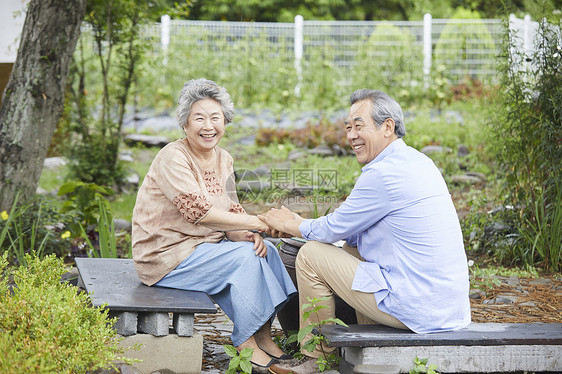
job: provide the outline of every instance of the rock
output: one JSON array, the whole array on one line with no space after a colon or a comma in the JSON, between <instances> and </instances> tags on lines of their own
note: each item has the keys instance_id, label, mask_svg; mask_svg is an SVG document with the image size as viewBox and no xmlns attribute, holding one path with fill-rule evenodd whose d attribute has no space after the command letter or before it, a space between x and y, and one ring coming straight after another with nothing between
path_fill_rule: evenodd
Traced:
<instances>
[{"instance_id":1,"label":"rock","mask_svg":"<svg viewBox=\"0 0 562 374\"><path fill-rule=\"evenodd\" d=\"M548 285L552 283L550 279L546 278L541 278L537 279L534 279L530 281L529 280L529 284L536 285Z\"/></svg>"},{"instance_id":2,"label":"rock","mask_svg":"<svg viewBox=\"0 0 562 374\"><path fill-rule=\"evenodd\" d=\"M121 151L119 155L119 160L126 162L132 162L136 161L134 159L131 151Z\"/></svg>"},{"instance_id":3,"label":"rock","mask_svg":"<svg viewBox=\"0 0 562 374\"><path fill-rule=\"evenodd\" d=\"M79 273L76 267L72 267L69 271L66 272L61 275L61 282L68 282L76 287L78 283Z\"/></svg>"},{"instance_id":4,"label":"rock","mask_svg":"<svg viewBox=\"0 0 562 374\"><path fill-rule=\"evenodd\" d=\"M313 191L318 190L318 186L308 185L292 185L287 189L293 194L298 195L305 196Z\"/></svg>"},{"instance_id":5,"label":"rock","mask_svg":"<svg viewBox=\"0 0 562 374\"><path fill-rule=\"evenodd\" d=\"M245 145L251 145L255 144L256 140L256 135L252 135L239 139L236 143L236 144Z\"/></svg>"},{"instance_id":6,"label":"rock","mask_svg":"<svg viewBox=\"0 0 562 374\"><path fill-rule=\"evenodd\" d=\"M480 185L485 184L485 180L483 180L480 178L476 176L465 174L463 175L455 175L451 177L451 182L455 184L463 184Z\"/></svg>"},{"instance_id":7,"label":"rock","mask_svg":"<svg viewBox=\"0 0 562 374\"><path fill-rule=\"evenodd\" d=\"M277 128L282 129L289 129L294 127L294 121L288 118L284 117L277 123Z\"/></svg>"},{"instance_id":8,"label":"rock","mask_svg":"<svg viewBox=\"0 0 562 374\"><path fill-rule=\"evenodd\" d=\"M497 222L494 222L490 225L485 226L484 230L484 234L487 236L494 234L509 232L511 228L512 227L505 223L500 221L495 221Z\"/></svg>"},{"instance_id":9,"label":"rock","mask_svg":"<svg viewBox=\"0 0 562 374\"><path fill-rule=\"evenodd\" d=\"M123 127L127 129L133 129L138 132L139 131L144 131L148 130L157 132L163 130L170 130L179 129L177 121L174 117L166 114L149 114L143 115L138 113L135 117L129 118L124 122Z\"/></svg>"},{"instance_id":10,"label":"rock","mask_svg":"<svg viewBox=\"0 0 562 374\"><path fill-rule=\"evenodd\" d=\"M116 187L117 188L118 188L121 193L132 193L137 190L140 184L140 176L137 174L129 174L125 179L124 183Z\"/></svg>"},{"instance_id":11,"label":"rock","mask_svg":"<svg viewBox=\"0 0 562 374\"><path fill-rule=\"evenodd\" d=\"M114 219L114 224L116 232L117 231L124 231L131 232L132 228L132 224L128 221L123 219Z\"/></svg>"},{"instance_id":12,"label":"rock","mask_svg":"<svg viewBox=\"0 0 562 374\"><path fill-rule=\"evenodd\" d=\"M49 191L46 190L40 187L37 187L36 192L36 194L42 195L46 195L50 194Z\"/></svg>"},{"instance_id":13,"label":"rock","mask_svg":"<svg viewBox=\"0 0 562 374\"><path fill-rule=\"evenodd\" d=\"M158 147L162 148L170 142L167 137L160 136L156 136L140 134L127 134L124 139L125 143L130 146L138 145L140 144L149 147Z\"/></svg>"},{"instance_id":14,"label":"rock","mask_svg":"<svg viewBox=\"0 0 562 374\"><path fill-rule=\"evenodd\" d=\"M253 180L249 181L240 181L237 185L240 190L245 191L258 191L258 192L270 187L269 183L258 180Z\"/></svg>"},{"instance_id":15,"label":"rock","mask_svg":"<svg viewBox=\"0 0 562 374\"><path fill-rule=\"evenodd\" d=\"M287 158L288 161L295 161L302 158L306 157L307 155L306 153L300 150L294 150L290 152Z\"/></svg>"},{"instance_id":16,"label":"rock","mask_svg":"<svg viewBox=\"0 0 562 374\"><path fill-rule=\"evenodd\" d=\"M236 181L252 181L259 180L259 174L254 171L255 170L243 169L238 169L233 173L235 173L235 177Z\"/></svg>"},{"instance_id":17,"label":"rock","mask_svg":"<svg viewBox=\"0 0 562 374\"><path fill-rule=\"evenodd\" d=\"M486 293L483 290L479 289L471 289L469 293L469 298L472 299L482 299L486 297Z\"/></svg>"},{"instance_id":18,"label":"rock","mask_svg":"<svg viewBox=\"0 0 562 374\"><path fill-rule=\"evenodd\" d=\"M45 158L44 163L44 168L49 169L54 169L63 166L67 163L65 159L61 157L51 157L49 158Z\"/></svg>"},{"instance_id":19,"label":"rock","mask_svg":"<svg viewBox=\"0 0 562 374\"><path fill-rule=\"evenodd\" d=\"M253 171L256 175L262 177L269 176L270 174L270 170L268 167L262 166L256 167Z\"/></svg>"},{"instance_id":20,"label":"rock","mask_svg":"<svg viewBox=\"0 0 562 374\"><path fill-rule=\"evenodd\" d=\"M483 301L483 304L514 304L515 301L513 297L503 296L499 296L493 299Z\"/></svg>"},{"instance_id":21,"label":"rock","mask_svg":"<svg viewBox=\"0 0 562 374\"><path fill-rule=\"evenodd\" d=\"M336 156L337 152L335 151L330 147L326 145L320 145L316 147L308 150L309 155L310 154L317 155L325 157L330 156Z\"/></svg>"},{"instance_id":22,"label":"rock","mask_svg":"<svg viewBox=\"0 0 562 374\"><path fill-rule=\"evenodd\" d=\"M140 176L137 174L130 174L130 175L126 177L126 184L136 187L138 187L140 182Z\"/></svg>"},{"instance_id":23,"label":"rock","mask_svg":"<svg viewBox=\"0 0 562 374\"><path fill-rule=\"evenodd\" d=\"M447 147L443 147L438 145L430 145L423 147L421 150L421 152L427 155L428 155L432 153L439 153L443 152L450 153L452 152L452 149Z\"/></svg>"},{"instance_id":24,"label":"rock","mask_svg":"<svg viewBox=\"0 0 562 374\"><path fill-rule=\"evenodd\" d=\"M467 146L463 144L462 144L458 146L457 155L460 157L464 157L468 156L469 152L469 150Z\"/></svg>"},{"instance_id":25,"label":"rock","mask_svg":"<svg viewBox=\"0 0 562 374\"><path fill-rule=\"evenodd\" d=\"M464 175L476 177L485 182L487 181L487 178L485 174L479 172L475 172L467 171Z\"/></svg>"},{"instance_id":26,"label":"rock","mask_svg":"<svg viewBox=\"0 0 562 374\"><path fill-rule=\"evenodd\" d=\"M449 110L444 113L445 120L449 123L459 123L461 126L464 125L464 119L460 113L457 111Z\"/></svg>"},{"instance_id":27,"label":"rock","mask_svg":"<svg viewBox=\"0 0 562 374\"><path fill-rule=\"evenodd\" d=\"M504 282L510 286L516 287L520 285L519 277L518 277L514 275L513 276L507 277Z\"/></svg>"}]
</instances>

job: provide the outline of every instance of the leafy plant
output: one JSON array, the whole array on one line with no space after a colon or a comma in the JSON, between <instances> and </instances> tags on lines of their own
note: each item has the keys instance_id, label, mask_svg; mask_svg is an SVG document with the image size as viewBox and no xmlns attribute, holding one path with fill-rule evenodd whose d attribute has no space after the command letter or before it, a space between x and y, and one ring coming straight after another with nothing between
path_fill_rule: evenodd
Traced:
<instances>
[{"instance_id":1,"label":"leafy plant","mask_svg":"<svg viewBox=\"0 0 562 374\"><path fill-rule=\"evenodd\" d=\"M66 255L71 247L66 235L61 237L68 217L60 213L47 198L37 197L23 204L18 205L18 194L15 199L10 212L3 212L0 224L0 249L7 254L10 263L25 265L26 258L25 254L33 252L40 258L47 254L54 253L60 256Z\"/></svg>"},{"instance_id":2,"label":"leafy plant","mask_svg":"<svg viewBox=\"0 0 562 374\"><path fill-rule=\"evenodd\" d=\"M323 347L324 337L322 334L322 329L324 325L334 323L343 326L348 327L348 325L338 318L330 318L320 321L312 322L299 330L297 334L291 335L288 339L288 343L297 342L301 345L301 350L305 350L312 353L318 346L322 353L316 362L319 371L322 372L336 366L339 362L339 357L334 354L326 354ZM306 325L313 315L318 321L318 311L328 307L320 303L330 300L329 297L312 298L308 297L309 302L302 305L303 314L302 318ZM304 339L312 335L310 339L303 343Z\"/></svg>"},{"instance_id":3,"label":"leafy plant","mask_svg":"<svg viewBox=\"0 0 562 374\"><path fill-rule=\"evenodd\" d=\"M101 368L110 368L116 360L122 360L129 364L133 361L122 356L125 350L119 347L120 339L113 327L115 320L108 318L108 310L101 308L92 308L87 294L77 292L76 288L67 283L61 283L60 277L66 270L63 260L52 255L46 256L43 260L27 253L26 258L27 265L14 269L8 268L6 254L0 260L0 337L0 373L13 374L35 372L48 373L85 373ZM12 275L15 283L13 288L8 288L8 280Z\"/></svg>"},{"instance_id":4,"label":"leafy plant","mask_svg":"<svg viewBox=\"0 0 562 374\"><path fill-rule=\"evenodd\" d=\"M562 75L559 70L562 65L562 41L560 37L561 19L543 19L538 23L537 36L534 42L535 51L531 52L513 47L521 44L513 32L507 31L502 44L501 65L501 91L490 127L492 136L489 141L496 156L499 177L504 181L503 196L506 203L513 207L514 229L509 233L520 237L510 249L524 265L532 266L541 263L547 271L559 269L562 244L560 237L560 200L562 184L562 148L559 143L562 138Z\"/></svg>"},{"instance_id":5,"label":"leafy plant","mask_svg":"<svg viewBox=\"0 0 562 374\"><path fill-rule=\"evenodd\" d=\"M502 284L499 279L493 277L494 274L490 274L483 271L476 264L472 264L469 262L470 268L469 266L470 274L470 284L471 288L476 289L480 289L484 291L497 287Z\"/></svg>"},{"instance_id":6,"label":"leafy plant","mask_svg":"<svg viewBox=\"0 0 562 374\"><path fill-rule=\"evenodd\" d=\"M545 191L538 191L535 203L533 219L526 218L522 226L519 227L519 232L526 243L532 243L528 255L530 263L537 256L542 259L545 268L555 271L559 271L562 252L562 186L558 185L550 186L558 192L553 202L545 202Z\"/></svg>"},{"instance_id":7,"label":"leafy plant","mask_svg":"<svg viewBox=\"0 0 562 374\"><path fill-rule=\"evenodd\" d=\"M437 365L432 364L428 366L427 363L428 363L428 359L427 358L423 358L421 359L416 356L414 360L414 368L408 372L410 373L408 374L418 374L422 373L433 374L440 374L437 370Z\"/></svg>"},{"instance_id":8,"label":"leafy plant","mask_svg":"<svg viewBox=\"0 0 562 374\"><path fill-rule=\"evenodd\" d=\"M252 366L250 361L253 354L254 348L243 348L239 354L235 347L231 345L222 345L227 355L231 358L227 370L224 374L235 374L240 372L248 374L252 373Z\"/></svg>"},{"instance_id":9,"label":"leafy plant","mask_svg":"<svg viewBox=\"0 0 562 374\"><path fill-rule=\"evenodd\" d=\"M100 204L107 208L108 204L104 196L108 196L114 194L111 189L92 183L88 183L72 181L63 184L59 189L57 194L66 198L61 208L61 212L70 214L75 217L75 221L70 224L70 230L74 233L79 233L81 224L86 226L96 224L100 214Z\"/></svg>"},{"instance_id":10,"label":"leafy plant","mask_svg":"<svg viewBox=\"0 0 562 374\"><path fill-rule=\"evenodd\" d=\"M96 229L98 234L98 248L93 245L86 231L82 225L80 225L80 233L83 238L89 246L88 257L117 258L117 245L115 227L113 218L102 198L97 197L96 200L98 204L99 212Z\"/></svg>"}]
</instances>

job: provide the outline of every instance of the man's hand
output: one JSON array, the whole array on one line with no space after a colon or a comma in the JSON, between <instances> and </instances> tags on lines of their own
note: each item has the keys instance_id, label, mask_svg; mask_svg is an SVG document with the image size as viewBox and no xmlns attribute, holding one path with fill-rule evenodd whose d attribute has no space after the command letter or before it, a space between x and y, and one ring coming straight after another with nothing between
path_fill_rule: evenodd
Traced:
<instances>
[{"instance_id":1,"label":"man's hand","mask_svg":"<svg viewBox=\"0 0 562 374\"><path fill-rule=\"evenodd\" d=\"M296 237L301 237L299 226L304 219L283 206L279 209L272 208L267 212L258 216L258 218L266 223L271 229L271 233L277 232L275 233L287 234Z\"/></svg>"},{"instance_id":2,"label":"man's hand","mask_svg":"<svg viewBox=\"0 0 562 374\"><path fill-rule=\"evenodd\" d=\"M229 240L234 242L239 241L245 241L254 242L254 246L255 254L260 257L265 257L267 254L267 247L264 242L263 238L261 237L259 233L255 233L250 231L231 231L226 233L226 235Z\"/></svg>"}]
</instances>

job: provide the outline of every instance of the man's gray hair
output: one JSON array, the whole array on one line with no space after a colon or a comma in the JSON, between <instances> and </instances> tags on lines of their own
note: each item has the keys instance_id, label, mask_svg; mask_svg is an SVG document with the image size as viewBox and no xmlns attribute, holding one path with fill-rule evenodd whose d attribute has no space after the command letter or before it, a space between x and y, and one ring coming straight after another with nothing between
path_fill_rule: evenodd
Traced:
<instances>
[{"instance_id":1,"label":"man's gray hair","mask_svg":"<svg viewBox=\"0 0 562 374\"><path fill-rule=\"evenodd\" d=\"M387 94L380 90L364 89L359 89L352 93L350 97L350 101L351 105L359 101L366 100L370 100L372 103L372 117L377 127L380 127L385 120L389 118L393 119L395 123L395 133L399 138L403 137L406 133L402 110L399 104Z\"/></svg>"},{"instance_id":2,"label":"man's gray hair","mask_svg":"<svg viewBox=\"0 0 562 374\"><path fill-rule=\"evenodd\" d=\"M178 99L178 105L176 111L176 115L179 126L183 128L187 123L188 118L191 112L192 105L199 100L212 99L220 104L225 118L225 124L232 122L234 114L234 106L226 89L218 85L213 81L202 78L189 80L185 83Z\"/></svg>"}]
</instances>

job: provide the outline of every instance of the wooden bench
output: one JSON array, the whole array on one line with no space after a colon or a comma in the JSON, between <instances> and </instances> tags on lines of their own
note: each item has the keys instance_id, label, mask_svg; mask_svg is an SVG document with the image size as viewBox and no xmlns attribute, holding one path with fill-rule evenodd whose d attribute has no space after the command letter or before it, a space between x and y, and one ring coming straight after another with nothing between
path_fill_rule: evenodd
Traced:
<instances>
[{"instance_id":1,"label":"wooden bench","mask_svg":"<svg viewBox=\"0 0 562 374\"><path fill-rule=\"evenodd\" d=\"M139 353L131 353L132 357L142 359L143 363L135 366L142 372L148 373L164 369L177 372L197 373L201 371L203 340L200 335L194 336L194 313L217 313L217 308L207 294L200 292L188 291L159 287L148 287L140 281L134 267L133 260L125 259L90 258L74 258L80 276L79 283L89 293L93 306L98 307L104 306L109 309L109 315L117 318L115 328L119 334L125 337L131 346L139 342L144 346Z\"/></svg>"},{"instance_id":2,"label":"wooden bench","mask_svg":"<svg viewBox=\"0 0 562 374\"><path fill-rule=\"evenodd\" d=\"M428 358L428 364L438 365L438 371L446 373L465 373L518 372L526 371L539 372L562 372L562 323L474 323L465 328L457 331L426 334L418 334L381 325L350 325L349 328L337 325L323 327L322 332L330 346L341 348L342 360L340 373L405 373L414 368L414 358Z\"/></svg>"}]
</instances>

